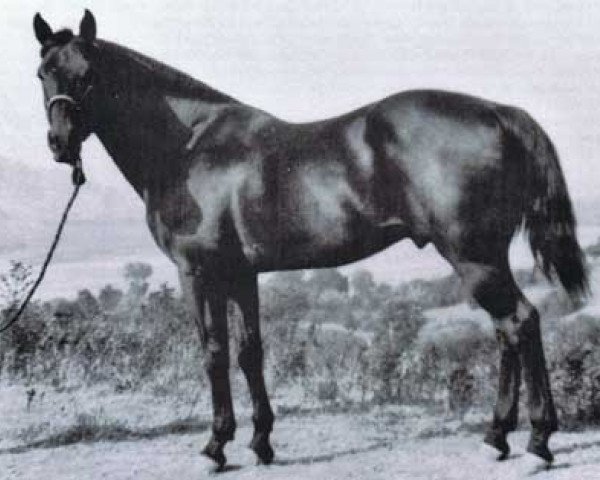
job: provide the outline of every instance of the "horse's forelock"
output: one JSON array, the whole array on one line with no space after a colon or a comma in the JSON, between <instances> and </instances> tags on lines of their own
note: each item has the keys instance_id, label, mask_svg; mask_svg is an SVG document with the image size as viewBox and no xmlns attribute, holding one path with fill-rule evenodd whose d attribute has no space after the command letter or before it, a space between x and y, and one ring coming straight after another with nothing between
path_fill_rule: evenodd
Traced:
<instances>
[{"instance_id":1,"label":"horse's forelock","mask_svg":"<svg viewBox=\"0 0 600 480\"><path fill-rule=\"evenodd\" d=\"M65 45L73 39L74 35L72 30L64 28L58 31L53 34L42 46L40 54L43 58L49 49L55 46L60 46Z\"/></svg>"}]
</instances>

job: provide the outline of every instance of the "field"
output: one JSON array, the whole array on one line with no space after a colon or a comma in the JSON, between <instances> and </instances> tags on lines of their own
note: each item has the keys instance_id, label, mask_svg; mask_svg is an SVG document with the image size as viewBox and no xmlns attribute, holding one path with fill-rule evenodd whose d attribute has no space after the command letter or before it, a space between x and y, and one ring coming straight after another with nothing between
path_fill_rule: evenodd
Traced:
<instances>
[{"instance_id":1,"label":"field","mask_svg":"<svg viewBox=\"0 0 600 480\"><path fill-rule=\"evenodd\" d=\"M575 433L557 433L551 443L557 457L551 470L539 460L524 452L529 432L521 429L509 437L513 450L508 460L497 462L495 453L481 442L485 415L472 411L461 421L443 412L434 412L418 407L391 406L346 412L279 413L272 439L277 455L274 464L268 467L256 465L253 453L245 446L252 434L247 408L241 405L239 426L236 438L226 449L230 463L225 472L217 474L198 452L209 436L208 419L198 415L202 408L194 409L185 421L176 421L184 412L148 398L108 397L99 391L79 398L80 406L69 405L66 412L59 407L66 398L56 397L33 403L27 412L24 389L3 389L0 398L0 413L6 420L0 430L3 440L0 452L0 469L3 479L118 480L155 480L169 478L192 480L212 476L224 479L335 480L342 479L470 480L555 479L597 479L600 465L600 431L592 429ZM129 423L118 419L131 418Z\"/></svg>"}]
</instances>

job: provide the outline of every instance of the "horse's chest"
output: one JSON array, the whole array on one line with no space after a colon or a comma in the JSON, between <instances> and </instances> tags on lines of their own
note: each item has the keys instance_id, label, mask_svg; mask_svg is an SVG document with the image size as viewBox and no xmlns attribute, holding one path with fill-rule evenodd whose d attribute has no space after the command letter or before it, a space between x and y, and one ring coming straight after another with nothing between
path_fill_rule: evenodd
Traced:
<instances>
[{"instance_id":1,"label":"horse's chest","mask_svg":"<svg viewBox=\"0 0 600 480\"><path fill-rule=\"evenodd\" d=\"M148 224L159 246L173 257L186 259L193 258L199 260L220 255L224 252L230 254L231 245L235 244L235 232L231 226L231 203L232 195L244 177L243 172L235 167L212 170L199 166L192 169L186 179L175 186L150 192L147 202Z\"/></svg>"},{"instance_id":2,"label":"horse's chest","mask_svg":"<svg viewBox=\"0 0 600 480\"><path fill-rule=\"evenodd\" d=\"M171 186L167 188L158 188L149 194L147 198L147 211L149 217L153 217L161 223L162 227L166 229L173 235L187 235L192 234L197 230L202 218L202 214L198 204L190 194L184 183L176 186Z\"/></svg>"},{"instance_id":3,"label":"horse's chest","mask_svg":"<svg viewBox=\"0 0 600 480\"><path fill-rule=\"evenodd\" d=\"M192 194L186 182L181 185L162 190L157 190L148 194L146 202L147 208L147 220L150 230L158 245L172 257L187 256L190 250L198 251L203 250L209 251L218 248L220 231L217 219L217 210L221 210L215 201L216 199L206 193L202 196L208 201L201 202Z\"/></svg>"}]
</instances>

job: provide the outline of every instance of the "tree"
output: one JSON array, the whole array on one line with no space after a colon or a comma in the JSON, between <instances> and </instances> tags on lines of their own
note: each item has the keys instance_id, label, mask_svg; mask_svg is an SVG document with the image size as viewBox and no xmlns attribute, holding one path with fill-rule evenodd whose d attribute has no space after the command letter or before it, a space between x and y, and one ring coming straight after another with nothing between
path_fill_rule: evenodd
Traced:
<instances>
[{"instance_id":1,"label":"tree","mask_svg":"<svg viewBox=\"0 0 600 480\"><path fill-rule=\"evenodd\" d=\"M376 330L372 348L372 373L376 382L376 398L380 401L396 400L403 396L407 386L405 380L406 374L412 367L414 344L419 331L425 321L420 308L412 302L403 302L396 300L390 300L384 304L377 316Z\"/></svg>"},{"instance_id":2,"label":"tree","mask_svg":"<svg viewBox=\"0 0 600 480\"><path fill-rule=\"evenodd\" d=\"M321 269L319 270L315 270L309 278L307 283L314 297L318 297L322 293L331 290L340 293L347 293L349 288L349 283L347 277L343 275L336 269Z\"/></svg>"},{"instance_id":3,"label":"tree","mask_svg":"<svg viewBox=\"0 0 600 480\"><path fill-rule=\"evenodd\" d=\"M0 351L2 357L3 368L8 367L11 374L28 375L28 367L31 359L35 353L37 344L43 336L46 326L41 305L37 302L31 302L24 311L18 322L16 323L0 337ZM11 261L11 266L7 273L0 275L0 298L3 303L0 313L0 319L2 323L11 318L19 307L25 296L33 283L31 267L19 261ZM4 356L10 351L13 363L7 366Z\"/></svg>"},{"instance_id":4,"label":"tree","mask_svg":"<svg viewBox=\"0 0 600 480\"><path fill-rule=\"evenodd\" d=\"M125 265L124 272L125 278L134 283L140 283L144 282L152 275L153 271L152 266L146 263L140 262L133 262Z\"/></svg>"},{"instance_id":5,"label":"tree","mask_svg":"<svg viewBox=\"0 0 600 480\"><path fill-rule=\"evenodd\" d=\"M11 266L8 272L0 275L0 298L6 306L7 309L12 310L18 307L29 290L33 283L32 272L32 267L23 263L23 262L11 260L10 262Z\"/></svg>"},{"instance_id":6,"label":"tree","mask_svg":"<svg viewBox=\"0 0 600 480\"><path fill-rule=\"evenodd\" d=\"M266 283L261 293L261 318L265 318L265 323L273 322L296 323L303 318L309 308L309 303L306 286L302 272L294 271L287 272L278 272L273 274Z\"/></svg>"},{"instance_id":7,"label":"tree","mask_svg":"<svg viewBox=\"0 0 600 480\"><path fill-rule=\"evenodd\" d=\"M370 295L376 286L373 276L371 272L363 269L359 269L354 271L350 276L349 284L352 291L354 295L362 296L363 295Z\"/></svg>"},{"instance_id":8,"label":"tree","mask_svg":"<svg viewBox=\"0 0 600 480\"><path fill-rule=\"evenodd\" d=\"M124 271L124 276L129 282L128 296L130 301L137 302L145 295L149 287L147 280L153 273L152 266L142 262L134 262L126 264Z\"/></svg>"},{"instance_id":9,"label":"tree","mask_svg":"<svg viewBox=\"0 0 600 480\"><path fill-rule=\"evenodd\" d=\"M159 290L153 292L149 294L148 300L149 308L157 310L161 309L166 310L174 310L176 302L175 289L165 282L160 285Z\"/></svg>"},{"instance_id":10,"label":"tree","mask_svg":"<svg viewBox=\"0 0 600 480\"><path fill-rule=\"evenodd\" d=\"M123 296L123 292L121 290L114 288L110 283L101 289L98 297L100 304L101 308L106 312L110 312L116 309L121 300Z\"/></svg>"},{"instance_id":11,"label":"tree","mask_svg":"<svg viewBox=\"0 0 600 480\"><path fill-rule=\"evenodd\" d=\"M100 313L100 305L98 301L91 292L87 289L83 289L78 292L77 297L76 303L80 306L82 312L86 318L91 319Z\"/></svg>"}]
</instances>

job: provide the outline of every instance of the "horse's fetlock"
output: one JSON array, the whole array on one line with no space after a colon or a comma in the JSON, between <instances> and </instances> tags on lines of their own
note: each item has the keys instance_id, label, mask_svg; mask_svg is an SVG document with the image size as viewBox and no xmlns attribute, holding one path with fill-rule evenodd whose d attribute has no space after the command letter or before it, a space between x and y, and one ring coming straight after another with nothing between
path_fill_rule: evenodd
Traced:
<instances>
[{"instance_id":1,"label":"horse's fetlock","mask_svg":"<svg viewBox=\"0 0 600 480\"><path fill-rule=\"evenodd\" d=\"M259 412L253 414L252 419L256 432L265 433L269 433L272 431L275 417L271 408L270 405L266 405L266 408L264 408Z\"/></svg>"},{"instance_id":2,"label":"horse's fetlock","mask_svg":"<svg viewBox=\"0 0 600 480\"><path fill-rule=\"evenodd\" d=\"M236 421L232 415L216 415L213 422L213 432L214 438L220 442L226 442L234 439L234 435L236 430Z\"/></svg>"}]
</instances>

